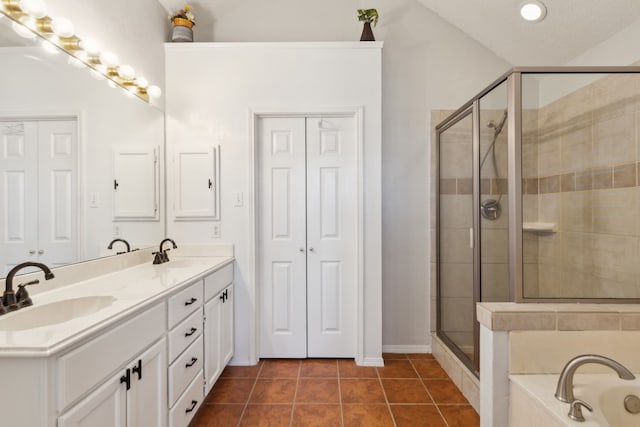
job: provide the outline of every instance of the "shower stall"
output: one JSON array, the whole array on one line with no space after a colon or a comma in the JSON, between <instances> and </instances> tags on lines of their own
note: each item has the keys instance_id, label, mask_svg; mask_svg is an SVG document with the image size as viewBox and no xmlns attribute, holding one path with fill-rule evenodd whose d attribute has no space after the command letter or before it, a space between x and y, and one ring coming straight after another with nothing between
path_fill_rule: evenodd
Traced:
<instances>
[{"instance_id":1,"label":"shower stall","mask_svg":"<svg viewBox=\"0 0 640 427\"><path fill-rule=\"evenodd\" d=\"M454 112L450 112L435 128L436 140L433 177L435 182L435 251L437 335L471 371L479 375L479 327L476 317L476 302L639 302L640 295L640 67L527 67L512 69Z\"/></svg>"}]
</instances>

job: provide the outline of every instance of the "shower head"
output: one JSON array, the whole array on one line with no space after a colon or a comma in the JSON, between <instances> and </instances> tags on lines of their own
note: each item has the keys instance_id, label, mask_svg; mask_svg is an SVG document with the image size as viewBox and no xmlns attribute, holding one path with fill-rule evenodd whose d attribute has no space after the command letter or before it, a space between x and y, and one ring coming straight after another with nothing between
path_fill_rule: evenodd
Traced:
<instances>
[{"instance_id":1,"label":"shower head","mask_svg":"<svg viewBox=\"0 0 640 427\"><path fill-rule=\"evenodd\" d=\"M507 118L508 114L507 110L505 109L502 117L499 123L499 124L496 125L494 121L492 119L487 125L487 127L492 128L494 128L494 133L496 136L500 134L505 123Z\"/></svg>"}]
</instances>

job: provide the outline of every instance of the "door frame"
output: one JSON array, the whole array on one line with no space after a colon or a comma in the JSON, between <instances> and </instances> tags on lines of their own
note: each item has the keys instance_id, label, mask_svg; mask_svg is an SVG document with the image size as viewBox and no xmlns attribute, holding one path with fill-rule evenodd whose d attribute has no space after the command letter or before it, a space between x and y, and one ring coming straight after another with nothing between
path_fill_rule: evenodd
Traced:
<instances>
[{"instance_id":1,"label":"door frame","mask_svg":"<svg viewBox=\"0 0 640 427\"><path fill-rule=\"evenodd\" d=\"M85 192L87 170L86 169L85 148L86 135L84 135L86 115L84 110L77 111L63 111L42 111L28 112L0 111L0 121L49 121L72 120L76 121L77 148L76 153L77 175L76 196L77 204L76 208L77 214L75 225L77 238L76 247L78 262L85 259L87 251L84 231L86 224L85 200L83 196Z\"/></svg>"},{"instance_id":2,"label":"door frame","mask_svg":"<svg viewBox=\"0 0 640 427\"><path fill-rule=\"evenodd\" d=\"M364 179L364 107L360 105L331 107L324 106L290 107L250 107L248 112L249 120L249 162L250 184L248 200L250 204L249 209L250 221L249 242L249 294L250 306L255 308L249 312L250 321L249 358L251 363L257 363L259 359L260 321L260 284L258 230L259 230L258 205L259 194L257 181L260 177L258 173L259 167L258 144L259 140L258 129L258 121L263 118L304 118L309 117L313 118L330 117L354 118L357 148L356 163L357 209L356 253L357 283L356 297L357 339L355 362L360 365L365 364L364 355L364 315Z\"/></svg>"}]
</instances>

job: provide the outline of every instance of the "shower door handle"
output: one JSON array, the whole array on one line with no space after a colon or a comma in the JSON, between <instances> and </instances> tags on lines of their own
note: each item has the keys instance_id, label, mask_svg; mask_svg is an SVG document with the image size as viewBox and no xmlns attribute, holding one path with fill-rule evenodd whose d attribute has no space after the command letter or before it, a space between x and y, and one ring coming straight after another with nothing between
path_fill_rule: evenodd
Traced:
<instances>
[{"instance_id":1,"label":"shower door handle","mask_svg":"<svg viewBox=\"0 0 640 427\"><path fill-rule=\"evenodd\" d=\"M473 228L469 228L469 245L472 250L474 247L474 230Z\"/></svg>"}]
</instances>

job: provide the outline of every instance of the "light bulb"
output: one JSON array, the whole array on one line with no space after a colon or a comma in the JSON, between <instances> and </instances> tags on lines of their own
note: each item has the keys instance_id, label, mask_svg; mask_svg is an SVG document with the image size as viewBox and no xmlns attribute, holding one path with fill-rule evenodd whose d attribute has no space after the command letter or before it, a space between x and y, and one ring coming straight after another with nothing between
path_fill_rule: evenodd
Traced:
<instances>
[{"instance_id":1,"label":"light bulb","mask_svg":"<svg viewBox=\"0 0 640 427\"><path fill-rule=\"evenodd\" d=\"M100 50L98 43L93 39L89 38L81 40L81 47L90 55L94 56L98 54Z\"/></svg>"},{"instance_id":2,"label":"light bulb","mask_svg":"<svg viewBox=\"0 0 640 427\"><path fill-rule=\"evenodd\" d=\"M108 86L115 89L117 86L115 82L109 79L108 81L107 79L107 82Z\"/></svg>"},{"instance_id":3,"label":"light bulb","mask_svg":"<svg viewBox=\"0 0 640 427\"><path fill-rule=\"evenodd\" d=\"M61 50L55 45L49 41L43 39L41 45L42 47L47 53L52 54L58 54Z\"/></svg>"},{"instance_id":4,"label":"light bulb","mask_svg":"<svg viewBox=\"0 0 640 427\"><path fill-rule=\"evenodd\" d=\"M106 51L101 54L100 55L100 61L107 67L113 67L117 65L118 59L118 57L112 52Z\"/></svg>"},{"instance_id":5,"label":"light bulb","mask_svg":"<svg viewBox=\"0 0 640 427\"><path fill-rule=\"evenodd\" d=\"M129 65L124 64L126 65L121 65L118 69L118 73L120 77L126 80L130 80L134 79L135 75L135 70Z\"/></svg>"},{"instance_id":6,"label":"light bulb","mask_svg":"<svg viewBox=\"0 0 640 427\"><path fill-rule=\"evenodd\" d=\"M148 83L147 79L144 77L140 76L138 77L137 77L134 83L139 87L145 89L143 88L147 88L149 84Z\"/></svg>"},{"instance_id":7,"label":"light bulb","mask_svg":"<svg viewBox=\"0 0 640 427\"><path fill-rule=\"evenodd\" d=\"M21 0L19 4L21 9L28 14L33 17L37 19L42 18L47 15L46 6L42 0Z\"/></svg>"},{"instance_id":8,"label":"light bulb","mask_svg":"<svg viewBox=\"0 0 640 427\"><path fill-rule=\"evenodd\" d=\"M96 79L97 80L103 80L107 78L104 75L97 71L93 69L91 69L90 73L92 77Z\"/></svg>"},{"instance_id":9,"label":"light bulb","mask_svg":"<svg viewBox=\"0 0 640 427\"><path fill-rule=\"evenodd\" d=\"M30 29L25 26L21 25L16 22L12 22L12 27L15 32L21 37L28 39L33 39L37 36Z\"/></svg>"},{"instance_id":10,"label":"light bulb","mask_svg":"<svg viewBox=\"0 0 640 427\"><path fill-rule=\"evenodd\" d=\"M525 2L520 5L520 13L521 17L527 21L532 22L538 22L545 18L546 14L546 8L544 4L536 0L530 0Z\"/></svg>"},{"instance_id":11,"label":"light bulb","mask_svg":"<svg viewBox=\"0 0 640 427\"><path fill-rule=\"evenodd\" d=\"M95 67L95 70L102 74L106 74L107 72L107 67L104 65L102 64L100 64Z\"/></svg>"},{"instance_id":12,"label":"light bulb","mask_svg":"<svg viewBox=\"0 0 640 427\"><path fill-rule=\"evenodd\" d=\"M69 56L68 61L69 64L77 68L83 68L87 66L78 58L71 56Z\"/></svg>"},{"instance_id":13,"label":"light bulb","mask_svg":"<svg viewBox=\"0 0 640 427\"><path fill-rule=\"evenodd\" d=\"M158 98L162 95L162 91L161 88L155 85L152 85L148 87L147 92L150 97L154 98Z\"/></svg>"},{"instance_id":14,"label":"light bulb","mask_svg":"<svg viewBox=\"0 0 640 427\"><path fill-rule=\"evenodd\" d=\"M58 36L62 38L71 38L74 34L74 28L72 23L67 19L63 17L57 17L52 20L52 29L54 33Z\"/></svg>"},{"instance_id":15,"label":"light bulb","mask_svg":"<svg viewBox=\"0 0 640 427\"><path fill-rule=\"evenodd\" d=\"M126 89L123 88L123 92L127 97L132 98L134 95L130 90Z\"/></svg>"}]
</instances>

